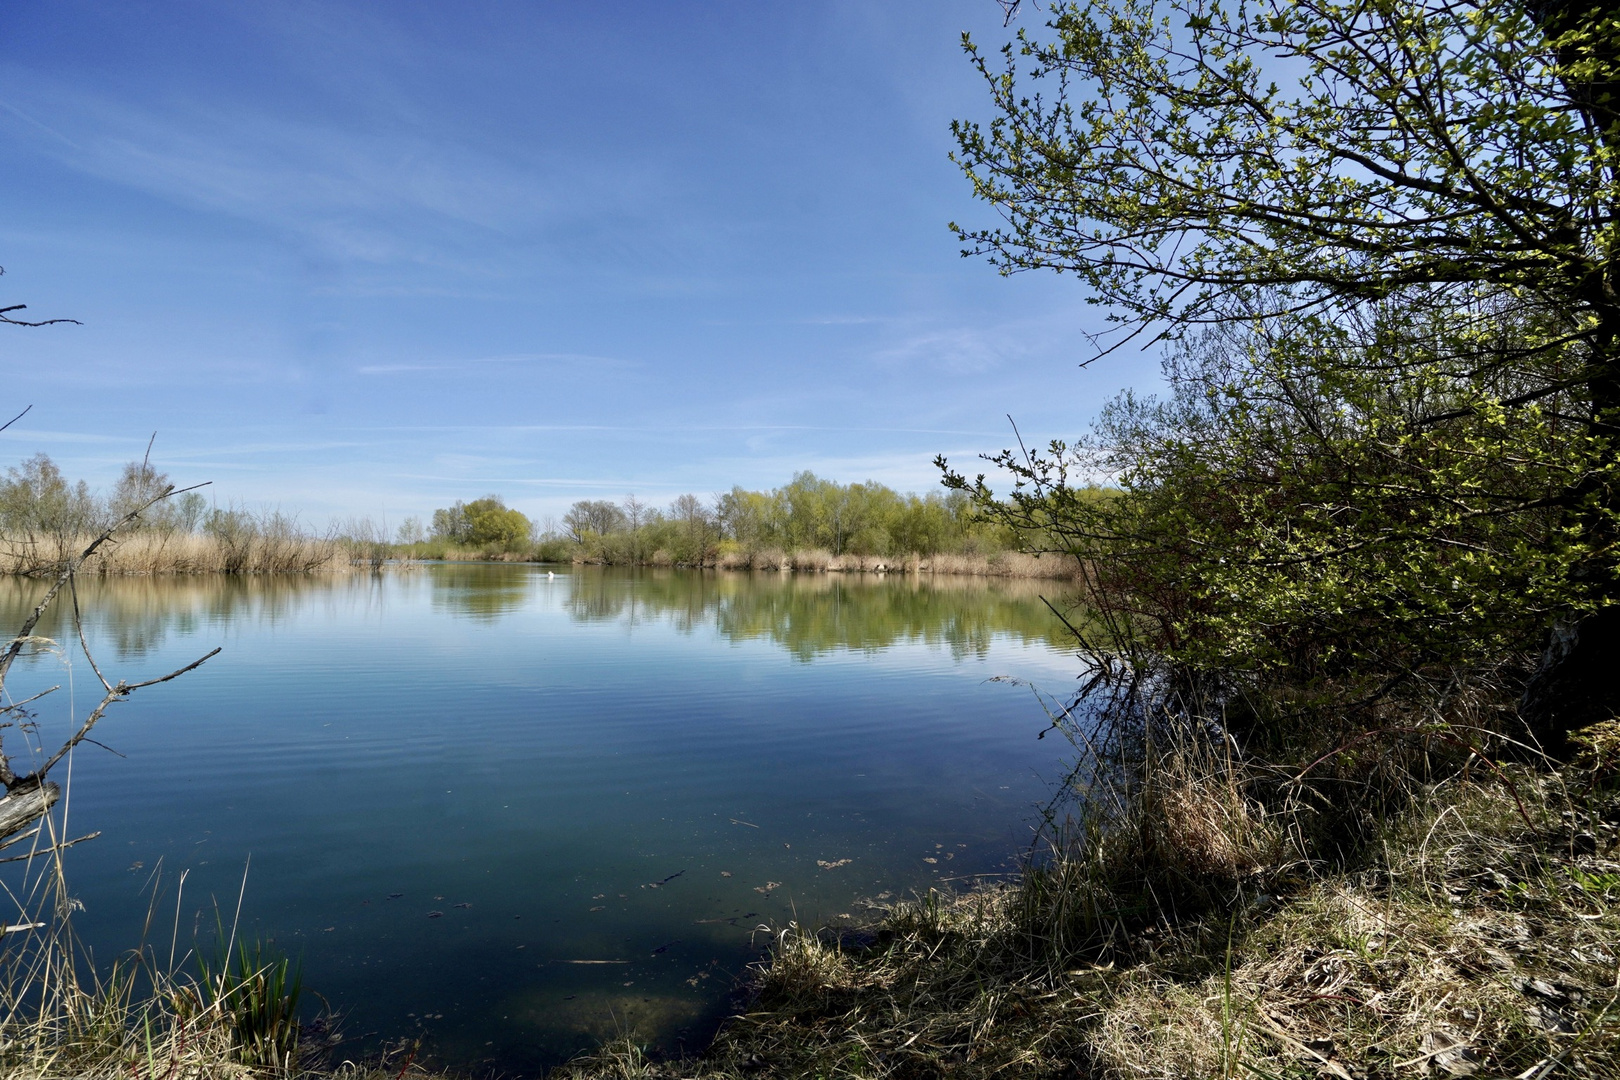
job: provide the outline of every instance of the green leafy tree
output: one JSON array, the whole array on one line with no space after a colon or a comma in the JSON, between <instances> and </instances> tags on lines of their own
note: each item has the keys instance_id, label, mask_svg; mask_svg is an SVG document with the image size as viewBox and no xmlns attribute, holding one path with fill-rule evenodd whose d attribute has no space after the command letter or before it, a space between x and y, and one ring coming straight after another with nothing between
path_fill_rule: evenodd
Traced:
<instances>
[{"instance_id":1,"label":"green leafy tree","mask_svg":"<svg viewBox=\"0 0 1620 1080\"><path fill-rule=\"evenodd\" d=\"M45 545L47 558L64 558L81 535L99 529L101 509L84 481L69 483L49 456L40 452L15 467L8 468L6 478L0 482L0 529L8 539L30 546Z\"/></svg>"},{"instance_id":2,"label":"green leafy tree","mask_svg":"<svg viewBox=\"0 0 1620 1080\"><path fill-rule=\"evenodd\" d=\"M470 502L457 501L449 507L435 510L431 521L431 535L436 539L456 544L503 550L517 550L529 542L532 527L527 517L517 510L507 507L500 496L492 494Z\"/></svg>"},{"instance_id":3,"label":"green leafy tree","mask_svg":"<svg viewBox=\"0 0 1620 1080\"><path fill-rule=\"evenodd\" d=\"M466 524L466 542L477 546L511 550L519 549L528 542L531 530L530 522L521 512L506 506L499 496L491 495L465 504L463 513Z\"/></svg>"},{"instance_id":4,"label":"green leafy tree","mask_svg":"<svg viewBox=\"0 0 1620 1080\"><path fill-rule=\"evenodd\" d=\"M1044 268L1077 275L1128 337L1190 340L1200 327L1221 327L1227 337L1189 369L1170 404L1117 407L1094 446L1002 457L1022 483L1007 520L1087 553L1137 553L1123 626L1195 661L1216 645L1223 665L1247 648L1273 657L1315 655L1357 609L1368 629L1394 618L1402 638L1399 658L1338 655L1339 674L1400 676L1453 663L1477 664L1538 634L1549 646L1522 707L1544 739L1620 710L1620 692L1603 665L1620 647L1620 357L1620 271L1615 248L1620 179L1616 19L1605 6L1554 3L1535 8L1434 1L1371 4L1106 0L1054 6L1046 37L1021 33L997 66L967 43L995 105L990 124L956 123L957 159L1003 225L957 229L968 254L984 254L1005 273ZM1074 469L1101 463L1117 468L1131 497L1112 504L1083 500ZM1177 562L1192 567L1189 583L1169 586Z\"/></svg>"}]
</instances>

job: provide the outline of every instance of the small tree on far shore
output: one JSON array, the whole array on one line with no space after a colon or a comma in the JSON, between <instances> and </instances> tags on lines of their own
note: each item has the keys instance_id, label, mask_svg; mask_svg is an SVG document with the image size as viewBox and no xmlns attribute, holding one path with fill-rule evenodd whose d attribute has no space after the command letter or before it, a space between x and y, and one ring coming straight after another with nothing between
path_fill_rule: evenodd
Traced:
<instances>
[{"instance_id":1,"label":"small tree on far shore","mask_svg":"<svg viewBox=\"0 0 1620 1080\"><path fill-rule=\"evenodd\" d=\"M527 517L520 512L506 506L501 496L492 494L468 503L458 501L450 507L435 510L432 522L432 534L435 538L457 544L512 550L523 547L529 542L531 526Z\"/></svg>"}]
</instances>

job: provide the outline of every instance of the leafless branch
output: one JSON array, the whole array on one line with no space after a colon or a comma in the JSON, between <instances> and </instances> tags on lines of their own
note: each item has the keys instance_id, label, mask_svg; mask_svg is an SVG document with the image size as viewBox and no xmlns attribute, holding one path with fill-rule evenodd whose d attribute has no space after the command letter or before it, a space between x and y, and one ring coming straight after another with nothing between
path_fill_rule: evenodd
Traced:
<instances>
[{"instance_id":1,"label":"leafless branch","mask_svg":"<svg viewBox=\"0 0 1620 1080\"><path fill-rule=\"evenodd\" d=\"M69 560L55 582L42 598L0 659L0 692L4 687L4 681L13 662L40 619L64 584L68 582L88 558L92 555L120 529L138 519L141 514L161 500L206 486L209 481L177 490L172 486L129 513L107 528L87 546L79 556Z\"/></svg>"},{"instance_id":2,"label":"leafless branch","mask_svg":"<svg viewBox=\"0 0 1620 1080\"><path fill-rule=\"evenodd\" d=\"M81 842L93 839L100 836L100 830L54 846L20 855L0 859L0 863L6 863L30 860L37 857L53 854L67 849Z\"/></svg>"},{"instance_id":3,"label":"leafless branch","mask_svg":"<svg viewBox=\"0 0 1620 1080\"><path fill-rule=\"evenodd\" d=\"M0 431L4 431L30 411L33 406L29 405L23 409L20 413L4 424L0 426Z\"/></svg>"},{"instance_id":4,"label":"leafless branch","mask_svg":"<svg viewBox=\"0 0 1620 1080\"><path fill-rule=\"evenodd\" d=\"M96 663L87 642L83 627L82 617L77 594L76 577L69 579L70 593L72 603L74 624L83 652L93 671L103 686L105 691L109 693L113 692L113 687L107 680Z\"/></svg>"},{"instance_id":5,"label":"leafless branch","mask_svg":"<svg viewBox=\"0 0 1620 1080\"><path fill-rule=\"evenodd\" d=\"M195 669L223 650L218 647L194 661L166 675L131 684L122 681L111 687L99 704L89 715L76 733L69 739L38 769L20 779L19 783L30 781L42 781L49 770L86 737L111 704L124 699L134 690L169 681Z\"/></svg>"},{"instance_id":6,"label":"leafless branch","mask_svg":"<svg viewBox=\"0 0 1620 1080\"><path fill-rule=\"evenodd\" d=\"M67 318L58 318L45 320L31 321L12 318L9 313L26 309L27 305L23 304L16 304L0 308L0 322L23 327L36 327L63 323L82 325L78 320Z\"/></svg>"},{"instance_id":7,"label":"leafless branch","mask_svg":"<svg viewBox=\"0 0 1620 1080\"><path fill-rule=\"evenodd\" d=\"M8 705L0 706L0 715L17 710L59 689L61 684L57 684L20 701Z\"/></svg>"},{"instance_id":8,"label":"leafless branch","mask_svg":"<svg viewBox=\"0 0 1620 1080\"><path fill-rule=\"evenodd\" d=\"M132 683L120 680L114 685L104 676L89 648L77 594L76 574L88 559L120 530L138 519L148 508L171 496L207 485L201 484L179 489L171 485L112 523L73 558L69 558L54 581L0 655L0 695L8 672L46 611L66 584L71 597L74 628L85 655L106 694L75 732L43 765L23 776L16 775L5 752L0 747L0 783L7 793L0 800L0 838L15 832L47 813L60 796L59 786L46 780L49 770L84 740L103 746L88 736L113 702L126 699L134 690L167 682L198 667L221 651L218 647L194 661L165 675ZM37 853L5 859L0 862L24 861L49 852L58 852L100 834L90 834ZM0 708L1 716L57 688L53 687L22 702ZM0 321L10 321L5 314L18 308L0 308ZM149 464L150 442L142 468Z\"/></svg>"}]
</instances>

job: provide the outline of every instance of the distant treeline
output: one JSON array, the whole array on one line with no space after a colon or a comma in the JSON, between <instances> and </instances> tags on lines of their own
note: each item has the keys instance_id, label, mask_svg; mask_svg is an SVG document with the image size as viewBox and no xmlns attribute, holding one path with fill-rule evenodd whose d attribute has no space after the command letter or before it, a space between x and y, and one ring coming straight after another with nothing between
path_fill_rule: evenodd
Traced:
<instances>
[{"instance_id":1,"label":"distant treeline","mask_svg":"<svg viewBox=\"0 0 1620 1080\"><path fill-rule=\"evenodd\" d=\"M381 564L397 559L466 559L822 571L894 569L1029 577L1066 575L1070 567L1020 554L1017 536L1002 525L989 521L964 492L900 493L878 482L839 484L806 471L769 492L734 488L706 499L685 493L662 508L639 499L578 501L559 519L535 523L496 494L438 509L427 523L412 516L392 532L369 518L352 519L318 534L281 512L215 506L194 490L152 504L86 567L104 573L304 571ZM143 461L127 463L110 493L97 494L84 481L70 482L46 454L35 454L0 478L0 573L49 573L83 550L92 537L171 487L169 477Z\"/></svg>"},{"instance_id":2,"label":"distant treeline","mask_svg":"<svg viewBox=\"0 0 1620 1080\"><path fill-rule=\"evenodd\" d=\"M789 483L769 491L750 491L739 486L706 500L691 494L680 495L666 507L653 506L632 495L622 501L580 500L558 521L534 524L495 494L435 511L429 526L412 517L398 529L396 553L428 558L467 555L612 564L705 565L781 568L801 564L823 569L858 568L877 560L951 555L989 557L1015 548L1011 532L982 518L963 493L902 494L878 482L839 484L806 471L796 474Z\"/></svg>"}]
</instances>

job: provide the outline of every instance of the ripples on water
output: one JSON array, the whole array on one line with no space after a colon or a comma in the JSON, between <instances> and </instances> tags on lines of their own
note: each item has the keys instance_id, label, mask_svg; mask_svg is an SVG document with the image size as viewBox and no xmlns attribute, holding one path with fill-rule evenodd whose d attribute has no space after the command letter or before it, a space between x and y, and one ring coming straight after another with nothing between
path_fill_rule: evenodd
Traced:
<instances>
[{"instance_id":1,"label":"ripples on water","mask_svg":"<svg viewBox=\"0 0 1620 1080\"><path fill-rule=\"evenodd\" d=\"M303 960L305 981L345 1011L348 1034L382 1039L426 1032L445 1060L525 1069L556 1062L630 1025L669 1049L704 1041L758 944L756 925L858 916L861 903L1008 866L1061 764L1051 743L1035 741L1047 719L1023 681L1057 694L1072 688L1077 666L1040 597L1053 582L572 569L555 575L529 566L440 565L338 577L146 578L82 583L88 633L109 678L146 678L223 644L224 652L198 671L113 708L96 735L126 759L86 746L75 758L69 829L104 833L69 856L70 881L86 908L77 925L102 962L137 943L157 876L165 955L183 869L180 939L212 926L215 900L229 921L250 855L243 923ZM47 742L67 730L69 692L82 715L94 678L81 660L46 652L19 666L7 688L19 699L41 685L65 684L40 710ZM16 626L42 585L0 579L0 616ZM57 619L38 631L65 642L72 631Z\"/></svg>"}]
</instances>

